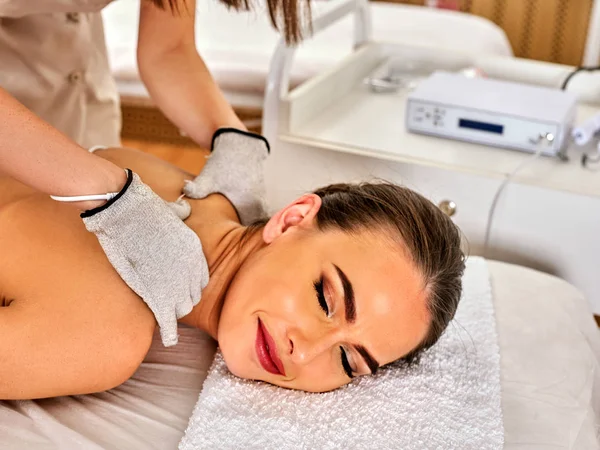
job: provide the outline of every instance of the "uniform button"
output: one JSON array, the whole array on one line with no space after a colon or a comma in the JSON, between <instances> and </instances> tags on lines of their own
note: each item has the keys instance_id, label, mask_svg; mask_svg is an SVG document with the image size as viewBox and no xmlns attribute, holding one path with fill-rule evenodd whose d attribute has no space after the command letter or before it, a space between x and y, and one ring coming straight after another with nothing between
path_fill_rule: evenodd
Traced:
<instances>
[{"instance_id":1,"label":"uniform button","mask_svg":"<svg viewBox=\"0 0 600 450\"><path fill-rule=\"evenodd\" d=\"M83 73L80 71L72 71L68 76L68 81L73 84L80 82L83 78Z\"/></svg>"},{"instance_id":2,"label":"uniform button","mask_svg":"<svg viewBox=\"0 0 600 450\"><path fill-rule=\"evenodd\" d=\"M79 13L73 12L75 13L67 13L67 15L66 16L68 21L74 23L79 23L80 19Z\"/></svg>"}]
</instances>

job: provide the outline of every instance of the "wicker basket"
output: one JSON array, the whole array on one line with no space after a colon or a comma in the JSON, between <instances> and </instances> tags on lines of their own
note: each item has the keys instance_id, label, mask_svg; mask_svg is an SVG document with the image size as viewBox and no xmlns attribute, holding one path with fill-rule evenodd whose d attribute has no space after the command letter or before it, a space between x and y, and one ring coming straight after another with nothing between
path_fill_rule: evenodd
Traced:
<instances>
[{"instance_id":1,"label":"wicker basket","mask_svg":"<svg viewBox=\"0 0 600 450\"><path fill-rule=\"evenodd\" d=\"M159 142L171 145L180 146L196 146L196 144L188 137L180 132L180 130L168 120L160 110L151 104L144 104L137 102L132 102L122 98L121 112L122 110L122 127L121 136L125 139L142 140L154 142ZM261 125L261 110L241 109L235 111L245 124L249 130L260 133Z\"/></svg>"}]
</instances>

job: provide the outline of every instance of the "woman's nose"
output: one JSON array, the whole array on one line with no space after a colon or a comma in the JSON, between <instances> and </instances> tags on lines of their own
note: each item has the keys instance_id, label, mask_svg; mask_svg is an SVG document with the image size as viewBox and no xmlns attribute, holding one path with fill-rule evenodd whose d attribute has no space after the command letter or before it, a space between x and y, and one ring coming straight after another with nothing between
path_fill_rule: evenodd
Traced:
<instances>
[{"instance_id":1,"label":"woman's nose","mask_svg":"<svg viewBox=\"0 0 600 450\"><path fill-rule=\"evenodd\" d=\"M303 333L299 330L293 330L287 333L290 342L289 351L291 360L294 364L303 365L308 364L320 355L329 350L338 340L336 331L330 330L318 333L314 332L308 333Z\"/></svg>"}]
</instances>

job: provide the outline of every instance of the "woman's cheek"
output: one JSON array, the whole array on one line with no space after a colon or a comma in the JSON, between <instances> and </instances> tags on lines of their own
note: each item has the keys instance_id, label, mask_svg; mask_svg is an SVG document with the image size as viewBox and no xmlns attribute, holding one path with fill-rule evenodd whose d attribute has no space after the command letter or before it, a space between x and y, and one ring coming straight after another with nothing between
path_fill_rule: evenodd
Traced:
<instances>
[{"instance_id":1,"label":"woman's cheek","mask_svg":"<svg viewBox=\"0 0 600 450\"><path fill-rule=\"evenodd\" d=\"M280 310L286 317L295 319L300 317L307 312L308 307L306 299L303 300L302 294L295 289L288 289L287 292L282 290L280 295L279 308Z\"/></svg>"}]
</instances>

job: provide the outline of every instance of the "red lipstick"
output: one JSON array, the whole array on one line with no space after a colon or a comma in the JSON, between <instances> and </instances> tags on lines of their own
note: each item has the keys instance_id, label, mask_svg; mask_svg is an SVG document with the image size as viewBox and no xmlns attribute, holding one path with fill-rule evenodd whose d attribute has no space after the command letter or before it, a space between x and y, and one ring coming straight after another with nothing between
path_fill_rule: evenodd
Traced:
<instances>
[{"instance_id":1,"label":"red lipstick","mask_svg":"<svg viewBox=\"0 0 600 450\"><path fill-rule=\"evenodd\" d=\"M279 357L275 343L273 339L259 319L256 338L255 347L259 362L264 369L270 373L285 376L285 373L283 365Z\"/></svg>"}]
</instances>

